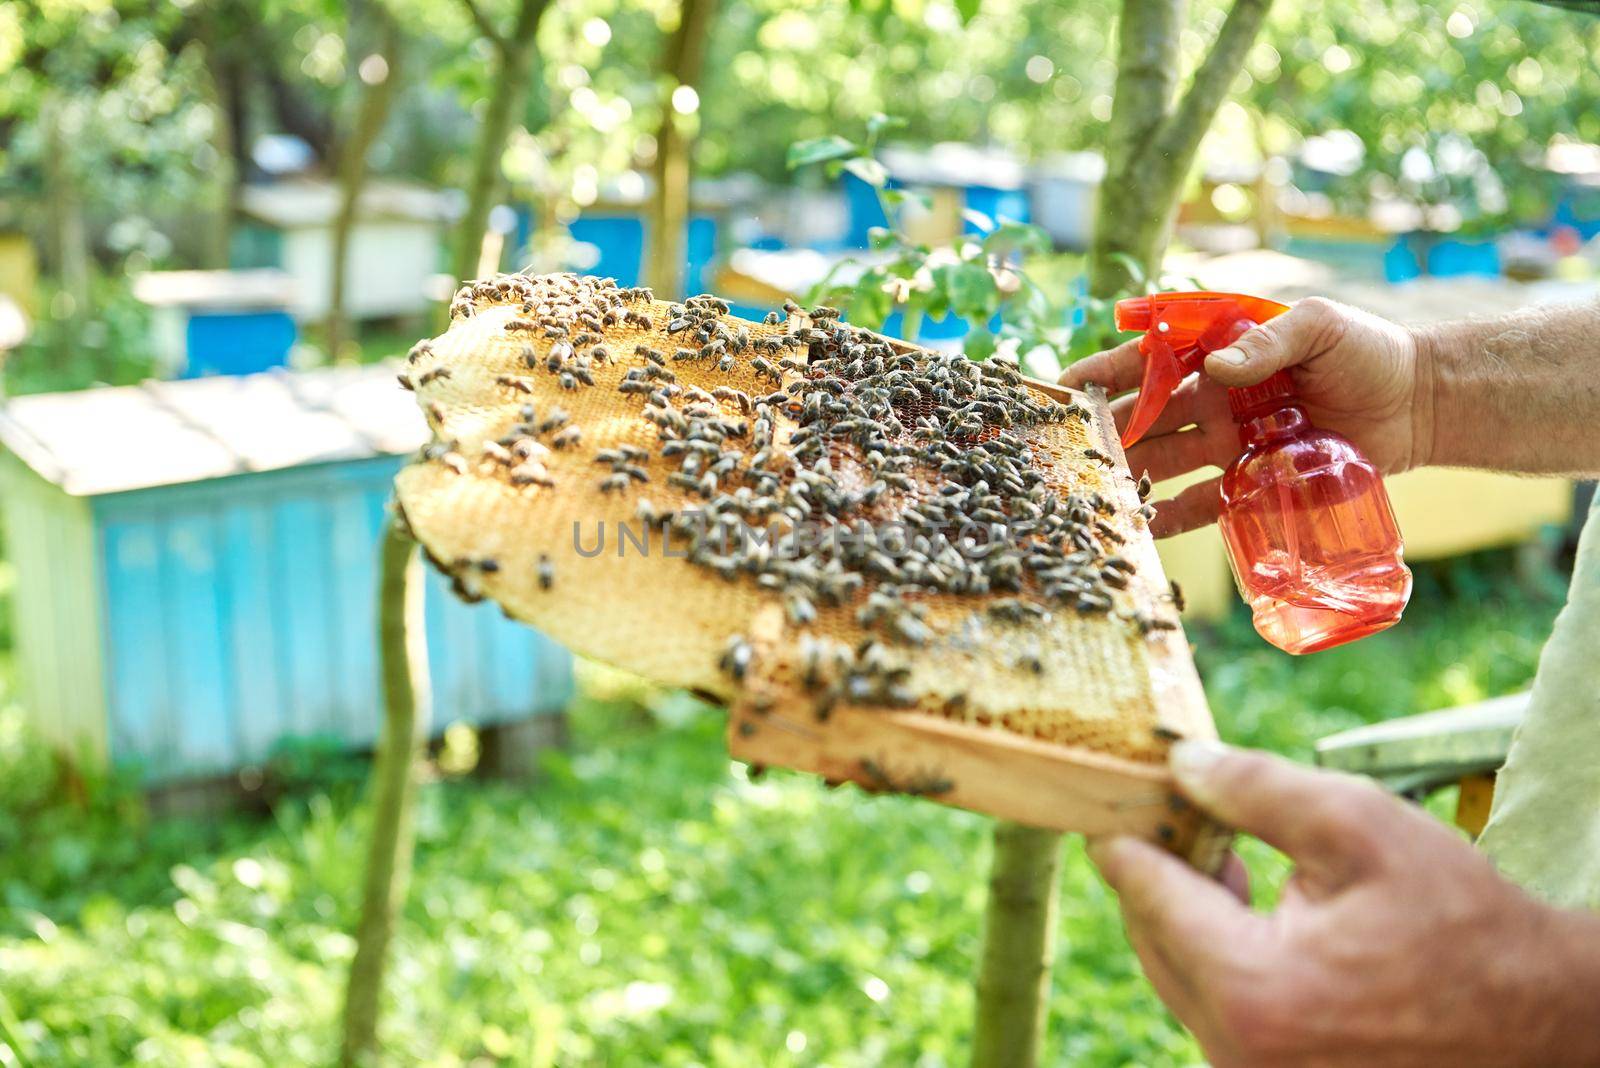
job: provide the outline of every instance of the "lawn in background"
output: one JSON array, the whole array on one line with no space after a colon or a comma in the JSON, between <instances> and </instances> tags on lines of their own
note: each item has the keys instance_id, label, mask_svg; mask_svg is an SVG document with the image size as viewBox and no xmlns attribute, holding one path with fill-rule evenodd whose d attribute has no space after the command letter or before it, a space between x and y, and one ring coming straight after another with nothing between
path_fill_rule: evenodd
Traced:
<instances>
[{"instance_id":1,"label":"lawn in background","mask_svg":"<svg viewBox=\"0 0 1600 1068\"><path fill-rule=\"evenodd\" d=\"M484 782L449 772L470 762L471 737L456 731L420 801L417 871L399 933L384 1037L395 1063L439 1065L964 1065L988 858L987 820L923 802L826 790L811 778L775 771L756 783L725 757L719 713L599 669L586 671L571 752L549 756L545 781L535 786ZM5 673L0 675L0 924L0 1027L37 1065L277 1065L326 1063L334 1038L369 817L360 762L297 746L275 768L284 793L269 816L150 821L124 786L93 782L64 793L49 759L24 727ZM1418 592L1401 626L1354 646L1296 660L1263 645L1242 614L1194 635L1208 694L1224 738L1305 758L1315 737L1349 726L1513 691L1527 684L1559 601L1514 580L1506 560L1495 555L1418 572ZM1193 1064L1199 1054L1145 986L1123 939L1112 900L1072 839L1067 846L1049 1045L1052 1063L1077 1066ZM1286 867L1258 845L1245 851L1263 895L1271 896Z\"/></svg>"}]
</instances>

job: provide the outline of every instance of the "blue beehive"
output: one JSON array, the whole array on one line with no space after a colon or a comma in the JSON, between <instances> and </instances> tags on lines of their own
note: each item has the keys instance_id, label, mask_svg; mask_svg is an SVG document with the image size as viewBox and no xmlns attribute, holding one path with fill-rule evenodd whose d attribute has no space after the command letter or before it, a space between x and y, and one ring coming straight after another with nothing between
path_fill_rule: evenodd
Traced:
<instances>
[{"instance_id":1,"label":"blue beehive","mask_svg":"<svg viewBox=\"0 0 1600 1068\"><path fill-rule=\"evenodd\" d=\"M598 259L583 268L585 273L614 278L620 286L631 287L641 283L648 237L648 227L641 210L605 209L584 213L567 225L569 233L574 240L594 246ZM688 222L684 248L684 287L687 295L704 292L707 287L706 271L716 252L718 240L718 224L716 216L696 213Z\"/></svg>"},{"instance_id":2,"label":"blue beehive","mask_svg":"<svg viewBox=\"0 0 1600 1068\"><path fill-rule=\"evenodd\" d=\"M134 295L153 309L153 338L159 363L170 377L188 378L219 374L247 374L285 366L297 337L296 323L289 310L295 296L291 278L279 270L147 272L134 279Z\"/></svg>"},{"instance_id":3,"label":"blue beehive","mask_svg":"<svg viewBox=\"0 0 1600 1068\"><path fill-rule=\"evenodd\" d=\"M928 149L890 148L881 153L891 188L911 190L929 198L926 212L905 220L915 240L936 244L951 241L961 234L978 234L984 229L963 213L976 212L992 222L1002 218L1018 222L1029 222L1030 208L1023 166L1007 152L956 143L941 143ZM871 229L887 225L876 191L856 175L847 173L842 177L850 211L849 243L856 247L868 247Z\"/></svg>"},{"instance_id":4,"label":"blue beehive","mask_svg":"<svg viewBox=\"0 0 1600 1068\"><path fill-rule=\"evenodd\" d=\"M381 713L375 640L376 547L393 474L425 437L424 423L388 366L203 379L18 398L0 409L0 476L8 552L16 570L15 629L23 697L29 715L68 752L81 758L139 767L148 783L212 777L261 761L287 736L330 736L357 748L373 743ZM571 658L564 650L488 605L462 605L430 571L427 621L436 721L491 726L560 713L571 695Z\"/></svg>"}]
</instances>

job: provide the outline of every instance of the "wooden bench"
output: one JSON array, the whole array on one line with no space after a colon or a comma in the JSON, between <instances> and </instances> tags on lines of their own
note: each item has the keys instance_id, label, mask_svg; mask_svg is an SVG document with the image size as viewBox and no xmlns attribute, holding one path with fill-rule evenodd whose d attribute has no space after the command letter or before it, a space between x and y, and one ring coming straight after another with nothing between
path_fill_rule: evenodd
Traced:
<instances>
[{"instance_id":1,"label":"wooden bench","mask_svg":"<svg viewBox=\"0 0 1600 1068\"><path fill-rule=\"evenodd\" d=\"M1505 760L1513 736L1526 711L1530 695L1524 692L1465 706L1440 710L1351 729L1320 740L1315 746L1315 762L1324 767L1373 777L1395 792L1418 800L1433 790L1456 782L1460 788L1455 820L1458 825L1476 837L1486 821L1493 794L1495 774Z\"/></svg>"}]
</instances>

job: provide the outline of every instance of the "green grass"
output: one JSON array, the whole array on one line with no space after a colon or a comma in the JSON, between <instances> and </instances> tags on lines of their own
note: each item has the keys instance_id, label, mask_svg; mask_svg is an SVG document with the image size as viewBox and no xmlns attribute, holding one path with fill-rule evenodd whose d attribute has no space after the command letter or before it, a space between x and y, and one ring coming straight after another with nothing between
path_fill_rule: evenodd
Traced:
<instances>
[{"instance_id":1,"label":"green grass","mask_svg":"<svg viewBox=\"0 0 1600 1068\"><path fill-rule=\"evenodd\" d=\"M718 714L595 672L573 719L578 736L571 753L551 755L545 781L534 788L447 777L421 792L417 870L399 934L383 1036L397 1063L440 1065L964 1065L989 846L985 819L921 802L827 790L808 777L777 772L754 784L725 757ZM279 1065L324 1063L332 1049L369 813L343 762L302 781L270 816L151 822L122 790L100 784L81 802L65 801L14 708L0 714L0 1049L9 1031L36 1065ZM1556 604L1523 592L1494 560L1419 576L1418 594L1402 627L1349 648L1296 660L1265 647L1240 618L1199 636L1199 660L1223 735L1304 757L1315 737L1347 726L1516 689L1529 679ZM1067 850L1049 1043L1051 1063L1077 1066L1194 1064L1199 1053L1149 992L1123 939L1112 900L1072 841ZM1259 846L1246 854L1267 896L1282 877L1283 861Z\"/></svg>"}]
</instances>

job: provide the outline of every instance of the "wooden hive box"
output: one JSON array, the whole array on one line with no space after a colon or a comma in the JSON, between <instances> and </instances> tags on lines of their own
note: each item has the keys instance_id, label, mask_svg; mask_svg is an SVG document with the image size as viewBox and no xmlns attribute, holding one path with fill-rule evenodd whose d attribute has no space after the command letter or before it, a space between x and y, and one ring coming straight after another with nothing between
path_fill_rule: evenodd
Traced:
<instances>
[{"instance_id":1,"label":"wooden hive box","mask_svg":"<svg viewBox=\"0 0 1600 1068\"><path fill-rule=\"evenodd\" d=\"M427 433L409 397L397 386L390 366L157 383L17 398L0 409L0 496L4 496L5 546L15 571L13 611L22 699L28 715L62 750L81 760L136 767L150 785L218 777L262 761L287 737L323 736L357 748L372 744L380 717L375 627L376 546L393 475ZM428 593L428 633L437 724L461 721L484 727L536 722L535 736L557 737L572 686L570 654L535 632L506 620L491 606L464 606L435 579Z\"/></svg>"}]
</instances>

